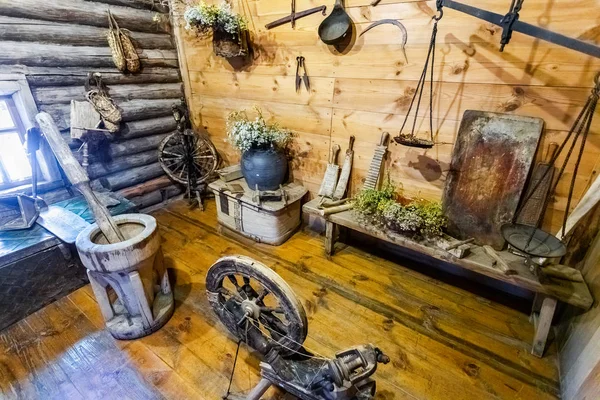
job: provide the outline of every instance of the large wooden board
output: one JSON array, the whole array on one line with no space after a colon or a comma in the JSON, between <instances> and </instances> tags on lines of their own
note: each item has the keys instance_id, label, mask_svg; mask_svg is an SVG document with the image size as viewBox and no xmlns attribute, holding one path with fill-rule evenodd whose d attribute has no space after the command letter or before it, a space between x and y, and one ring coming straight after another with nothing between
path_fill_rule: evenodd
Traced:
<instances>
[{"instance_id":1,"label":"large wooden board","mask_svg":"<svg viewBox=\"0 0 600 400\"><path fill-rule=\"evenodd\" d=\"M489 245L500 251L504 247L505 241L501 234L501 226L512 221L518 206L536 151L544 123L542 119L472 110L466 110L459 129L445 188L443 200L444 213L448 218L448 229L450 234L462 239L474 238L478 245Z\"/></svg>"}]
</instances>

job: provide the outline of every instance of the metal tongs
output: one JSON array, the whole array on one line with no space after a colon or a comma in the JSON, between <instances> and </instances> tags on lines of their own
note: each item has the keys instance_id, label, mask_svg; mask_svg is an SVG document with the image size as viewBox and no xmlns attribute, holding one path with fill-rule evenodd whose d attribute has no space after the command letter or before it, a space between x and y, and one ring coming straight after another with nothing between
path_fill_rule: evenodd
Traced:
<instances>
[{"instance_id":1,"label":"metal tongs","mask_svg":"<svg viewBox=\"0 0 600 400\"><path fill-rule=\"evenodd\" d=\"M302 80L307 91L310 91L310 84L308 76L306 71L305 64L305 60L304 56L297 56L296 59L297 63L295 84L296 92L299 92L301 87ZM304 70L303 71L303 75L300 77L300 69Z\"/></svg>"}]
</instances>

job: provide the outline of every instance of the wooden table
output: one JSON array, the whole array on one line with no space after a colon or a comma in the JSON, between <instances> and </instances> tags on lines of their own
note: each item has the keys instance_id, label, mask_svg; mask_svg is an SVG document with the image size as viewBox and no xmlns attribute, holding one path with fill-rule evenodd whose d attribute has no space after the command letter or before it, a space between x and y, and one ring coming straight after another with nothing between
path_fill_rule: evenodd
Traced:
<instances>
[{"instance_id":1,"label":"wooden table","mask_svg":"<svg viewBox=\"0 0 600 400\"><path fill-rule=\"evenodd\" d=\"M433 246L425 242L420 242L385 229L380 229L358 221L353 211L345 211L340 213L324 216L326 229L325 238L325 250L328 255L333 255L334 249L336 227L341 226L414 251L424 255L424 262L429 257L475 272L519 288L525 289L535 293L536 297L532 312L532 321L535 325L535 335L532 348L532 354L542 357L558 300L587 311L593 305L593 298L585 282L578 282L549 278L543 284L530 270L525 264L523 258L506 251L498 252L499 256L510 266L511 274L506 274L492 264L492 260L482 247L473 245L469 254L463 258L458 258L444 250ZM318 206L318 199L314 199L303 206L303 212L312 215L320 216Z\"/></svg>"}]
</instances>

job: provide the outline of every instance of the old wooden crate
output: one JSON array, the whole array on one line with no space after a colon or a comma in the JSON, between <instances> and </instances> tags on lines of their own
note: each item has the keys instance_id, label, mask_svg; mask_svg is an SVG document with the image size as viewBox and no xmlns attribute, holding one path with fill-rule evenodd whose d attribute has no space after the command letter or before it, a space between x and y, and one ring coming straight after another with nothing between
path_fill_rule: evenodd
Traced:
<instances>
[{"instance_id":1,"label":"old wooden crate","mask_svg":"<svg viewBox=\"0 0 600 400\"><path fill-rule=\"evenodd\" d=\"M253 199L253 193L248 187L243 178L228 183L218 180L209 184L209 188L214 192L217 206L218 220L220 224L258 242L274 245L279 245L286 241L300 225L301 219L301 200L308 191L298 183L291 183L284 185L287 202L277 201L261 202L260 206Z\"/></svg>"}]
</instances>

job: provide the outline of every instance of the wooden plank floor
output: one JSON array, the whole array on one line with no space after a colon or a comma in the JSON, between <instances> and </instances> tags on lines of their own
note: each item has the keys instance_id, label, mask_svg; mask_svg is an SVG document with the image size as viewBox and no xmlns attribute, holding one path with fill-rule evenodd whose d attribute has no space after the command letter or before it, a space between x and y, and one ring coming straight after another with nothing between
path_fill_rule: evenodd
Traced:
<instances>
[{"instance_id":1,"label":"wooden plank floor","mask_svg":"<svg viewBox=\"0 0 600 400\"><path fill-rule=\"evenodd\" d=\"M527 315L343 244L331 260L325 258L321 237L309 231L299 232L281 247L272 247L220 235L216 220L214 202L209 201L205 212L189 210L185 202L177 202L155 213L159 223L167 267L171 269L177 305L174 316L165 327L152 335L136 341L116 341L103 328L103 322L89 285L54 303L0 333L0 397L35 399L220 399L226 389L236 347L232 338L217 321L205 297L204 277L208 268L220 255L247 254L271 267L287 281L301 299L309 316L309 336L305 344L309 349L331 357L338 350L358 344L370 342L382 348L393 360L377 371L378 399L557 399L559 388L555 347L549 349L545 358L539 359L528 354L533 333ZM242 348L233 384L233 393L248 391L259 380L258 359ZM271 390L266 399L288 399L287 395Z\"/></svg>"}]
</instances>

